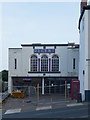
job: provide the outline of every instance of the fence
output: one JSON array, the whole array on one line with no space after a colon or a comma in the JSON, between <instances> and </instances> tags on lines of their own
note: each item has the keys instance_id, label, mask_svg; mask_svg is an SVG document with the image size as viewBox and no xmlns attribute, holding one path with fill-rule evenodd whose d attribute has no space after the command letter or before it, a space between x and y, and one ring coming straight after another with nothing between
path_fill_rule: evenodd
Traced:
<instances>
[{"instance_id":1,"label":"fence","mask_svg":"<svg viewBox=\"0 0 90 120\"><path fill-rule=\"evenodd\" d=\"M63 85L52 85L44 86L44 92L45 96L47 94L56 94L65 95L65 84L61 84ZM18 90L19 90L24 92L24 96L29 96L38 94L37 93L37 87L33 86L13 86L12 90L15 90L13 91ZM66 94L69 98L71 95L71 90L69 87L68 89L66 85ZM39 95L42 95L42 86L39 86Z\"/></svg>"},{"instance_id":2,"label":"fence","mask_svg":"<svg viewBox=\"0 0 90 120\"><path fill-rule=\"evenodd\" d=\"M33 86L13 86L12 91L12 92L14 91L18 92L22 92L24 93L24 97L19 97L21 96L14 98L14 96L12 95L8 98L7 103L8 109L13 108L11 109L16 108L20 107L18 108L24 107L22 108L26 107L25 108L27 107L28 109L32 108L31 110L35 109L36 106L41 105L48 105L57 104L61 104L61 100L64 104L66 104L68 97L70 100L71 94L71 90L67 88L66 84L58 85L44 86L44 93L46 94L42 95L42 88L38 83L37 87Z\"/></svg>"}]
</instances>

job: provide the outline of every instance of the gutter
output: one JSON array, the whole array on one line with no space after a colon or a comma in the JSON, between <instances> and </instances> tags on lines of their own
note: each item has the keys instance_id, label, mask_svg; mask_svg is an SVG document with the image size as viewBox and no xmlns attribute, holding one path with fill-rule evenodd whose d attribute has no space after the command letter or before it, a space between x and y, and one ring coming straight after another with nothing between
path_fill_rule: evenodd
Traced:
<instances>
[{"instance_id":1,"label":"gutter","mask_svg":"<svg viewBox=\"0 0 90 120\"><path fill-rule=\"evenodd\" d=\"M80 30L80 23L82 19L83 15L85 11L86 10L90 10L90 5L86 5L88 6L84 6L80 16L79 21L78 29Z\"/></svg>"}]
</instances>

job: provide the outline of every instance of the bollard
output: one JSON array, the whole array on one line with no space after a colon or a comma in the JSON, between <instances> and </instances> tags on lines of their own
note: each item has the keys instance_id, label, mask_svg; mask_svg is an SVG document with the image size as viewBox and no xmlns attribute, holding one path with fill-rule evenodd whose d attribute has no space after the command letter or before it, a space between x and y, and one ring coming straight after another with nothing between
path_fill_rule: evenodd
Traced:
<instances>
[{"instance_id":1,"label":"bollard","mask_svg":"<svg viewBox=\"0 0 90 120\"><path fill-rule=\"evenodd\" d=\"M24 108L24 99L22 99L22 105Z\"/></svg>"},{"instance_id":2,"label":"bollard","mask_svg":"<svg viewBox=\"0 0 90 120\"><path fill-rule=\"evenodd\" d=\"M52 94L51 96L51 107L52 105Z\"/></svg>"},{"instance_id":3,"label":"bollard","mask_svg":"<svg viewBox=\"0 0 90 120\"><path fill-rule=\"evenodd\" d=\"M65 80L65 105L66 103L66 86L67 82Z\"/></svg>"},{"instance_id":4,"label":"bollard","mask_svg":"<svg viewBox=\"0 0 90 120\"><path fill-rule=\"evenodd\" d=\"M11 108L11 97L9 97L9 108Z\"/></svg>"},{"instance_id":5,"label":"bollard","mask_svg":"<svg viewBox=\"0 0 90 120\"><path fill-rule=\"evenodd\" d=\"M37 84L37 107L39 104L39 84Z\"/></svg>"}]
</instances>

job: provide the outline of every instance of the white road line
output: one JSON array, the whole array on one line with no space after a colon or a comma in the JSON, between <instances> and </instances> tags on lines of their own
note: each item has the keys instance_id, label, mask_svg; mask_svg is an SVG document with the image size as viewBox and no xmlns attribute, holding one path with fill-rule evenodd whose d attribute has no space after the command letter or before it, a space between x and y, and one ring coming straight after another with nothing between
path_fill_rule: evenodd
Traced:
<instances>
[{"instance_id":1,"label":"white road line","mask_svg":"<svg viewBox=\"0 0 90 120\"><path fill-rule=\"evenodd\" d=\"M66 102L64 101L60 101L54 102L52 100L52 104L64 103ZM45 104L43 103L45 102L40 102L39 100L39 104ZM50 102L46 102L48 103L45 103L46 104L50 104ZM68 102L70 101L65 101L67 102ZM37 102L32 102L35 103Z\"/></svg>"},{"instance_id":2,"label":"white road line","mask_svg":"<svg viewBox=\"0 0 90 120\"><path fill-rule=\"evenodd\" d=\"M43 110L52 109L52 106L46 106L42 107L37 107L36 110Z\"/></svg>"},{"instance_id":3,"label":"white road line","mask_svg":"<svg viewBox=\"0 0 90 120\"><path fill-rule=\"evenodd\" d=\"M84 105L81 103L76 103L72 104L67 104L67 107L71 106L69 107L74 106Z\"/></svg>"},{"instance_id":4,"label":"white road line","mask_svg":"<svg viewBox=\"0 0 90 120\"><path fill-rule=\"evenodd\" d=\"M70 110L57 111L54 111L54 113L63 113L67 112L74 111L76 110L77 111L78 110L77 109L72 109ZM45 115L46 114L47 115L46 111L45 113L38 113L34 115ZM81 109L78 109L79 112L79 110L82 111L80 110L85 110L86 109L87 111L87 108L81 108L83 109L79 108ZM48 113L48 114L52 114L52 111L51 111L49 112Z\"/></svg>"},{"instance_id":5,"label":"white road line","mask_svg":"<svg viewBox=\"0 0 90 120\"><path fill-rule=\"evenodd\" d=\"M88 115L84 115L86 116L81 116L78 118L88 118Z\"/></svg>"},{"instance_id":6,"label":"white road line","mask_svg":"<svg viewBox=\"0 0 90 120\"><path fill-rule=\"evenodd\" d=\"M10 114L17 113L21 112L21 108L17 109L10 109L5 112L5 114Z\"/></svg>"}]
</instances>

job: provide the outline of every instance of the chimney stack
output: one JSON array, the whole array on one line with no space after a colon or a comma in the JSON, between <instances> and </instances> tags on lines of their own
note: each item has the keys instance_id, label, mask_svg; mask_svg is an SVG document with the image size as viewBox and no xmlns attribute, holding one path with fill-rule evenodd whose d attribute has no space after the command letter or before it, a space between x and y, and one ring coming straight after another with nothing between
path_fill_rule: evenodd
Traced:
<instances>
[{"instance_id":1,"label":"chimney stack","mask_svg":"<svg viewBox=\"0 0 90 120\"><path fill-rule=\"evenodd\" d=\"M83 9L83 7L87 5L87 0L81 0L81 13Z\"/></svg>"}]
</instances>

